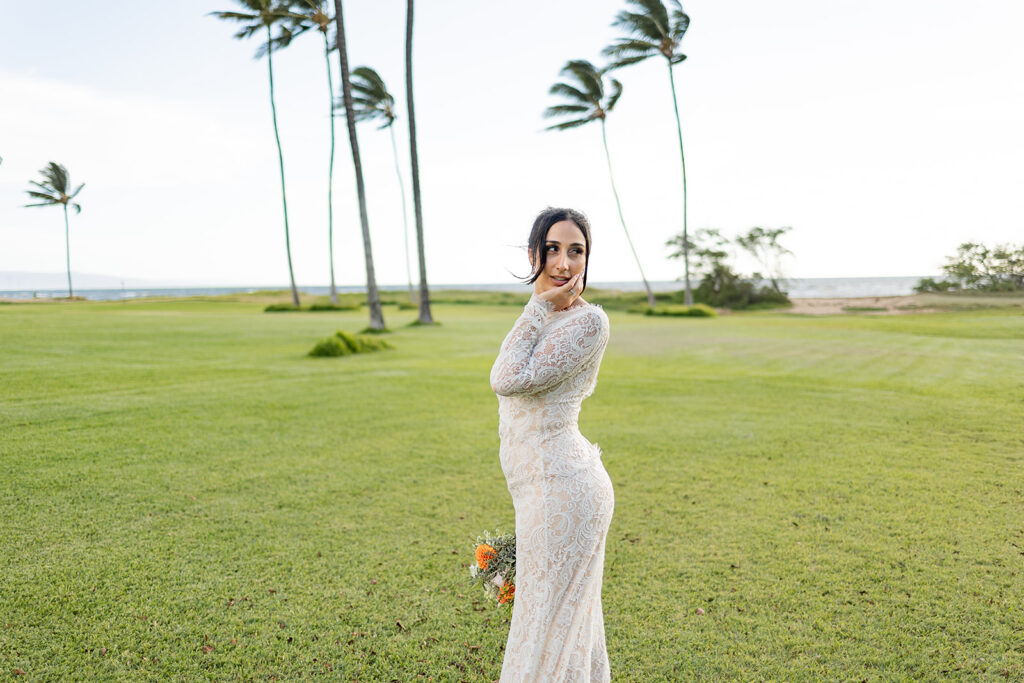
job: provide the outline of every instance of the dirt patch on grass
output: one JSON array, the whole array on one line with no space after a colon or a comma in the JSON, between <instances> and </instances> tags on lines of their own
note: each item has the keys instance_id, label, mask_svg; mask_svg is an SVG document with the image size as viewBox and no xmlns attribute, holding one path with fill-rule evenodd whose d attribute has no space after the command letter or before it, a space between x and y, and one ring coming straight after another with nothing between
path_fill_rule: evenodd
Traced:
<instances>
[{"instance_id":1,"label":"dirt patch on grass","mask_svg":"<svg viewBox=\"0 0 1024 683\"><path fill-rule=\"evenodd\" d=\"M815 315L848 314L869 315L893 315L926 312L934 312L940 309L922 305L918 297L912 295L908 296L849 298L824 298L792 299L793 306L787 311L793 313Z\"/></svg>"}]
</instances>

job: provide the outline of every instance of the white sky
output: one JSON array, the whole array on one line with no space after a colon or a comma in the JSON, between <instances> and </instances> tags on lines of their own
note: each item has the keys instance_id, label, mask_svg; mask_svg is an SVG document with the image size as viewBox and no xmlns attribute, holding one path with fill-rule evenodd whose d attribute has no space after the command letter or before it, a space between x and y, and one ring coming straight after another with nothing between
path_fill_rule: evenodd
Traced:
<instances>
[{"instance_id":1,"label":"white sky","mask_svg":"<svg viewBox=\"0 0 1024 683\"><path fill-rule=\"evenodd\" d=\"M788 274L794 277L932 275L961 241L1020 242L1024 237L1024 40L1024 3L1007 0L782 0L688 1L691 28L682 46L689 59L675 69L686 146L691 230L714 226L731 235L754 226L791 226ZM268 99L266 62L251 59L258 40L233 41L233 26L205 14L234 7L230 0L157 3L122 0L33 3L0 1L0 271L62 272L64 265L63 224L58 208L26 209L28 181L51 159L68 166L73 184L84 182L82 214L71 218L73 271L201 284L284 285L287 281L278 175ZM527 268L522 250L534 214L546 205L568 205L587 212L594 228L593 282L639 279L611 198L597 124L566 132L542 132L549 88L568 59L600 60L599 51L618 34L609 26L622 0L539 1L420 0L415 43L417 108L429 280L436 283L510 282ZM664 241L682 229L679 161L665 63L653 60L618 72L625 91L607 127L626 218L650 280L670 280L681 274L681 263L668 260ZM319 34L310 34L275 57L278 114L285 156L294 264L299 286L327 284L326 171L328 147L326 75ZM405 283L401 206L388 133L364 123L359 128L378 283ZM404 0L348 1L349 64L376 67L404 110ZM343 120L338 120L335 177L335 270L339 285L365 282L351 153ZM408 187L408 139L403 115L396 130Z\"/></svg>"}]
</instances>

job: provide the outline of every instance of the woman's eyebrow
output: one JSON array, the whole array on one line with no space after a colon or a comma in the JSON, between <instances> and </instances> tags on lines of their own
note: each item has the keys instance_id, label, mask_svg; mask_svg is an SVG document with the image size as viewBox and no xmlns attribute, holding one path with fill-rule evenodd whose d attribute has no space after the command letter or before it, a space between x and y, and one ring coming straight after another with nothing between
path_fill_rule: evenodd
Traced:
<instances>
[{"instance_id":1,"label":"woman's eyebrow","mask_svg":"<svg viewBox=\"0 0 1024 683\"><path fill-rule=\"evenodd\" d=\"M580 247L585 246L583 243L573 242L568 246L575 247ZM561 243L555 240L547 240L546 243L549 244L560 245Z\"/></svg>"}]
</instances>

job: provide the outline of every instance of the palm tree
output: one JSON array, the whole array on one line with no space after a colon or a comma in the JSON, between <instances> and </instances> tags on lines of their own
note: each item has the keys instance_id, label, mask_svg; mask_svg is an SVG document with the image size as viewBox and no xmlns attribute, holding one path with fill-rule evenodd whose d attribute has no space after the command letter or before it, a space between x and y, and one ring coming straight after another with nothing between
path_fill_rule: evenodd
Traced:
<instances>
[{"instance_id":1,"label":"palm tree","mask_svg":"<svg viewBox=\"0 0 1024 683\"><path fill-rule=\"evenodd\" d=\"M342 0L334 0L335 9L336 31L342 83L343 102L352 153L355 172L364 250L367 282L367 299L370 317L370 329L379 330L386 330L376 282L366 204L365 189L355 123L355 117L344 27Z\"/></svg>"},{"instance_id":2,"label":"palm tree","mask_svg":"<svg viewBox=\"0 0 1024 683\"><path fill-rule=\"evenodd\" d=\"M408 236L407 206L403 179L401 173L393 124L397 117L394 108L395 102L378 73L370 67L361 66L352 71L352 87L356 121L378 120L382 122L378 129L389 128L402 203L405 251L409 292L411 301L416 301L412 283Z\"/></svg>"},{"instance_id":3,"label":"palm tree","mask_svg":"<svg viewBox=\"0 0 1024 683\"><path fill-rule=\"evenodd\" d=\"M680 0L668 0L673 7L671 14L661 0L625 0L636 11L624 10L619 13L612 25L624 29L628 36L602 50L602 54L613 59L612 69L640 62L657 55L663 56L667 63L677 128L679 147L682 166L683 194L683 241L685 276L685 304L692 305L692 292L690 280L688 231L687 226L687 195L685 159L677 99L672 68L686 59L686 55L679 52L679 46L689 26L689 17L684 13Z\"/></svg>"},{"instance_id":4,"label":"palm tree","mask_svg":"<svg viewBox=\"0 0 1024 683\"><path fill-rule=\"evenodd\" d=\"M81 205L72 201L84 187L84 183L79 185L75 190L69 193L70 184L68 171L64 166L50 161L47 166L39 171L43 178L42 182L32 180L28 181L39 190L26 190L31 197L41 202L27 205L25 207L52 206L59 205L63 207L65 227L66 253L69 298L73 298L73 290L71 276L68 219L67 209L69 205L76 210L76 214L81 212Z\"/></svg>"},{"instance_id":5,"label":"palm tree","mask_svg":"<svg viewBox=\"0 0 1024 683\"><path fill-rule=\"evenodd\" d=\"M235 39L245 39L265 29L266 41L257 51L255 55L257 59L266 54L268 61L268 72L273 125L279 160L287 257L293 303L297 308L300 304L293 269L290 247L290 240L283 157L277 122L274 88L272 56L274 46L288 46L293 32L288 28L281 25L279 35L276 39L272 34L272 27L288 19L293 0L234 0L251 12L220 11L210 13L221 19L243 23L243 27L235 35Z\"/></svg>"},{"instance_id":6,"label":"palm tree","mask_svg":"<svg viewBox=\"0 0 1024 683\"><path fill-rule=\"evenodd\" d=\"M611 78L606 89L604 72L585 60L572 60L567 63L559 73L571 82L558 82L551 86L549 94L562 96L567 103L550 106L544 113L544 118L564 117L568 119L550 126L546 130L564 130L581 126L594 121L600 121L602 137L611 186L622 225L642 278L650 306L655 307L655 300L628 232L615 184L607 140L605 123L607 115L614 107L622 93L622 83Z\"/></svg>"},{"instance_id":7,"label":"palm tree","mask_svg":"<svg viewBox=\"0 0 1024 683\"><path fill-rule=\"evenodd\" d=\"M419 175L418 154L414 107L412 65L412 50L414 7L414 0L407 0L406 48L405 52L406 70L406 92L412 173L412 183L417 236L420 280L419 293L419 324L433 324L433 318L431 313L426 271L421 198Z\"/></svg>"},{"instance_id":8,"label":"palm tree","mask_svg":"<svg viewBox=\"0 0 1024 683\"><path fill-rule=\"evenodd\" d=\"M330 286L330 302L337 306L338 298L335 281L333 257L333 173L335 149L334 104L334 95L330 59L330 52L334 49L331 45L328 34L333 17L328 16L326 2L322 0L300 0L305 7L299 11L288 12L292 24L291 31L295 37L313 28L321 33L323 40L330 108L330 147L328 181L328 223Z\"/></svg>"}]
</instances>

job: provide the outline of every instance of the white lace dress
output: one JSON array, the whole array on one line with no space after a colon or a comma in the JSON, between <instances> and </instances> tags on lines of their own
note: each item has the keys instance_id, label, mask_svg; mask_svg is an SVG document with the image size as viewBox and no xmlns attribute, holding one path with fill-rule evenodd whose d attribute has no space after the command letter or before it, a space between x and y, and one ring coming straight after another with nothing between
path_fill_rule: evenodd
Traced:
<instances>
[{"instance_id":1,"label":"white lace dress","mask_svg":"<svg viewBox=\"0 0 1024 683\"><path fill-rule=\"evenodd\" d=\"M533 295L504 341L490 374L491 384L499 399L500 461L515 508L516 554L516 588L500 683L606 682L610 680L601 598L605 544L614 506L613 487L600 458L601 450L582 435L577 423L582 401L593 392L609 332L609 321L602 308L579 299L566 309L555 312L553 304Z\"/></svg>"}]
</instances>

